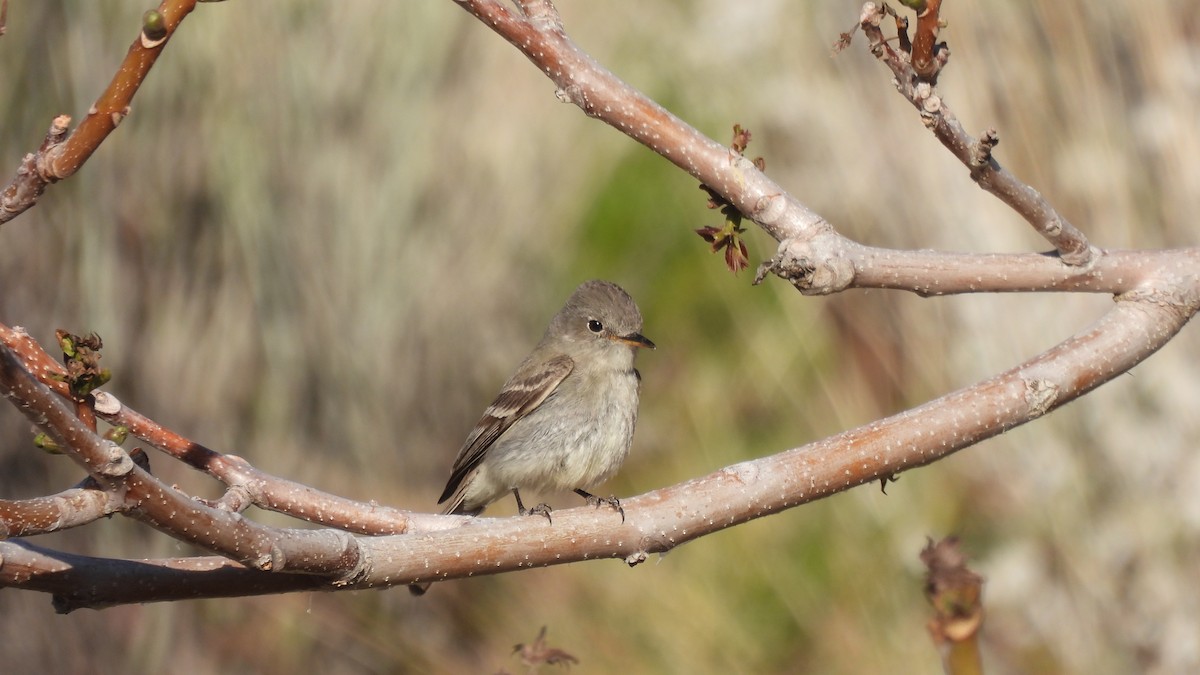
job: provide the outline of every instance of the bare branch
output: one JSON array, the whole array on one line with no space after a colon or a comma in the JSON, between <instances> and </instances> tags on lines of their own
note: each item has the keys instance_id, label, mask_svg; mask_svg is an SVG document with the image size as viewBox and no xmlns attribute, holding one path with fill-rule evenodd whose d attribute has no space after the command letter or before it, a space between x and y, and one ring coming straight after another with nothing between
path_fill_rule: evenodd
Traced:
<instances>
[{"instance_id":1,"label":"bare branch","mask_svg":"<svg viewBox=\"0 0 1200 675\"><path fill-rule=\"evenodd\" d=\"M620 558L632 565L645 560L647 556L730 526L775 513L926 464L1039 417L1119 375L1167 342L1185 323L1200 301L1195 277L1184 307L1164 297L1122 300L1090 328L1020 366L985 381L891 417L779 454L726 467L709 475L621 501L627 515L626 523L588 507L555 512L553 526L534 518L482 519L455 530L372 540L369 546L396 546L390 555L376 551L371 571L362 578L364 584L438 580L606 557ZM391 557L397 566L381 579L385 557Z\"/></svg>"},{"instance_id":2,"label":"bare branch","mask_svg":"<svg viewBox=\"0 0 1200 675\"><path fill-rule=\"evenodd\" d=\"M828 223L784 191L749 160L710 139L664 109L599 65L569 39L548 0L522 3L523 14L515 13L498 0L458 0L462 6L515 46L558 86L557 96L637 140L697 178L781 242L780 251L759 273L786 271L778 263L786 257L785 248L796 246L826 253L827 257L792 257L806 264L786 277L802 292L812 294L836 292L848 287L854 274L846 255L858 246L838 235ZM967 134L928 81L918 76L905 54L897 54L881 37L879 25L885 15L876 3L866 3L861 26L871 38L872 49L894 70L902 92L923 113L923 118L943 143L970 168L977 183L1012 207L1056 247L1063 263L1086 270L1101 253L1090 246L1083 234L1060 216L1041 195L1001 167L990 154L997 137L991 132L978 142ZM921 293L988 291L992 283L1003 285L1006 274L957 285L958 290L926 289L918 281L907 286ZM1025 279L1019 289L1050 288L1064 276L1049 264L1036 268L1048 274L1043 280ZM885 254L894 264L916 268L927 262L926 255L895 251ZM936 9L919 17L918 37L936 38ZM875 281L885 287L903 287Z\"/></svg>"},{"instance_id":3,"label":"bare branch","mask_svg":"<svg viewBox=\"0 0 1200 675\"><path fill-rule=\"evenodd\" d=\"M877 288L909 291L925 296L988 292L1087 292L1119 295L1151 285L1161 289L1177 284L1188 285L1187 272L1200 266L1200 249L1180 249L1157 251L1103 251L1086 267L1065 266L1054 255L1034 254L973 254L926 250L906 251L868 247L831 233L807 240L785 240L776 254L760 266L755 282L761 282L767 273L773 273L790 282L805 294L829 294L851 288Z\"/></svg>"},{"instance_id":4,"label":"bare branch","mask_svg":"<svg viewBox=\"0 0 1200 675\"><path fill-rule=\"evenodd\" d=\"M366 588L457 578L603 558L621 558L632 566L698 537L934 462L952 453L1041 416L1123 373L1171 339L1200 305L1200 278L1192 271L1187 289L1179 293L1131 292L1088 329L1012 370L902 413L832 437L767 457L732 465L709 475L621 501L627 516L624 522L607 511L586 507L556 511L553 525L540 518L474 519L462 527L435 532L355 539L362 560L355 575L317 582L303 588ZM177 599L181 597L223 597L234 593L226 586L213 586L203 574L175 571L175 580L132 596L123 589L114 589L79 570L76 582L88 588L87 597L72 601L72 607ZM246 585L257 583L255 575L281 577L247 569ZM177 562L159 561L150 563L175 570ZM3 582L22 587L33 587L12 578Z\"/></svg>"},{"instance_id":5,"label":"bare branch","mask_svg":"<svg viewBox=\"0 0 1200 675\"><path fill-rule=\"evenodd\" d=\"M78 527L129 508L122 495L104 490L95 479L88 477L72 488L55 495L24 500L0 500L0 537L25 537ZM144 452L139 449L129 454L136 464L149 472L149 462Z\"/></svg>"},{"instance_id":6,"label":"bare branch","mask_svg":"<svg viewBox=\"0 0 1200 675\"><path fill-rule=\"evenodd\" d=\"M64 115L56 117L50 131L57 141L50 143L50 135L38 153L26 155L14 178L0 193L0 225L16 217L35 204L48 185L73 175L129 113L133 98L170 37L182 21L194 8L197 0L164 0L158 9L147 13L138 36L131 45L123 62L106 89L92 106L83 121L67 139L62 139L71 118Z\"/></svg>"},{"instance_id":7,"label":"bare branch","mask_svg":"<svg viewBox=\"0 0 1200 675\"><path fill-rule=\"evenodd\" d=\"M884 38L880 27L885 15L883 3L868 2L863 5L860 26L869 39L871 52L889 67L894 75L893 83L901 94L920 111L923 122L946 148L971 171L971 176L981 188L997 197L1020 215L1057 249L1063 262L1069 265L1087 267L1100 252L1089 245L1085 236L1052 207L1039 192L1022 182L996 161L991 152L998 142L998 133L991 128L978 140L967 133L928 77L915 63L918 46L914 41L912 63L907 55L892 49ZM935 20L938 2L932 3ZM919 27L918 38L923 35Z\"/></svg>"},{"instance_id":8,"label":"bare branch","mask_svg":"<svg viewBox=\"0 0 1200 675\"><path fill-rule=\"evenodd\" d=\"M604 68L571 41L558 21L535 20L551 15L552 9L546 0L522 3L530 18L517 15L499 0L456 0L459 4L516 47L556 84L558 99L577 105L588 115L603 121L648 147L718 192L776 239L805 238L830 229L824 219L787 194L781 187L754 166L752 161L707 137Z\"/></svg>"},{"instance_id":9,"label":"bare branch","mask_svg":"<svg viewBox=\"0 0 1200 675\"><path fill-rule=\"evenodd\" d=\"M61 144L65 140L71 117L61 114L55 118L37 153L25 154L14 178L0 193L0 224L14 218L37 202L50 180L39 173L39 167L49 151Z\"/></svg>"},{"instance_id":10,"label":"bare branch","mask_svg":"<svg viewBox=\"0 0 1200 675\"><path fill-rule=\"evenodd\" d=\"M982 600L984 579L968 567L966 554L961 550L957 538L951 537L934 543L931 539L919 556L926 569L925 594L936 613L926 625L941 656L945 672L954 674L983 673L980 645L981 630L984 618L984 608Z\"/></svg>"},{"instance_id":11,"label":"bare branch","mask_svg":"<svg viewBox=\"0 0 1200 675\"><path fill-rule=\"evenodd\" d=\"M66 613L81 608L95 609L150 600L166 601L202 598L237 597L316 589L329 581L312 575L266 573L253 570L221 557L180 558L165 560L115 560L54 551L20 540L0 541L0 587L15 587L52 594L55 611Z\"/></svg>"},{"instance_id":12,"label":"bare branch","mask_svg":"<svg viewBox=\"0 0 1200 675\"><path fill-rule=\"evenodd\" d=\"M219 505L223 510L240 511L250 504L305 520L360 534L396 534L416 530L435 530L455 526L463 517L413 513L378 504L367 504L317 490L308 486L263 472L239 457L219 453L175 433L125 405L107 392L97 391L89 399L97 414L110 423L128 428L129 433L171 456L223 482L231 490ZM24 330L0 324L0 343L17 355L26 370L60 396L70 399L62 364L52 358Z\"/></svg>"},{"instance_id":13,"label":"bare branch","mask_svg":"<svg viewBox=\"0 0 1200 675\"><path fill-rule=\"evenodd\" d=\"M46 430L107 494L105 505L238 562L215 557L146 561L112 561L57 553L18 542L0 542L0 585L53 592L60 610L125 603L314 589L383 587L503 572L601 558L620 558L632 566L695 538L927 464L1039 417L1129 370L1172 338L1200 307L1200 249L1145 253L1095 251L1031 189L1008 176L991 157L995 134L976 141L965 134L932 89L933 75L909 78L914 103L983 185L1011 198L1075 266L1049 255L975 255L877 250L849 241L780 188L740 153L715 143L603 69L569 40L549 0L517 0L515 9L496 0L459 0L460 4L519 48L557 84L559 97L630 135L698 178L782 242L778 254L763 270L775 272L805 292L832 292L853 286L904 289L928 295L959 292L1065 290L1117 294L1115 305L1092 326L1016 368L903 413L776 455L732 465L703 477L621 501L627 518L587 507L556 512L553 524L540 518L470 519L428 517L429 531L419 531L411 514L358 504L260 473L242 459L213 451L169 431L124 406L111 395L92 394L82 410L72 410L60 366L23 333L0 327L0 386L34 423ZM213 509L160 482L76 416L94 410L171 455L223 481L230 488ZM332 530L282 530L254 524L237 513L251 503L361 533L407 532L400 536L356 537ZM30 502L0 503L39 518L28 531L47 521L47 505ZM148 21L144 40L161 49L157 30ZM93 516L100 507L89 502L79 512ZM872 45L888 53L892 48L872 36ZM64 157L53 148L44 156Z\"/></svg>"},{"instance_id":14,"label":"bare branch","mask_svg":"<svg viewBox=\"0 0 1200 675\"><path fill-rule=\"evenodd\" d=\"M7 347L0 347L0 383L6 396L36 425L44 430L107 491L123 496L129 506L126 513L179 539L199 545L256 568L269 571L293 571L340 576L353 576L361 557L349 535L331 531L278 530L253 523L236 514L203 506L177 490L163 484L140 467L118 446L95 435L60 398L30 375Z\"/></svg>"},{"instance_id":15,"label":"bare branch","mask_svg":"<svg viewBox=\"0 0 1200 675\"><path fill-rule=\"evenodd\" d=\"M111 494L94 487L89 489L73 488L55 495L24 500L0 500L0 533L4 538L29 536L67 529L91 523L116 511L123 506L123 500L114 500Z\"/></svg>"}]
</instances>

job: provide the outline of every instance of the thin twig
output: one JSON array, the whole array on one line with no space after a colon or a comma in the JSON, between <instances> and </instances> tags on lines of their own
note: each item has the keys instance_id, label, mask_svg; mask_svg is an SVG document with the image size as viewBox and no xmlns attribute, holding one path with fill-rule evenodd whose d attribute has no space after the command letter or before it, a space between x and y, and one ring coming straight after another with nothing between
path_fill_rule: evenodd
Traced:
<instances>
[{"instance_id":1,"label":"thin twig","mask_svg":"<svg viewBox=\"0 0 1200 675\"><path fill-rule=\"evenodd\" d=\"M970 170L972 177L981 188L997 197L1020 215L1054 246L1065 264L1086 268L1101 253L1090 245L1084 234L1069 222L1037 191L1020 180L996 161L991 151L998 142L998 135L991 129L978 140L967 133L938 91L934 84L922 78L906 55L891 48L880 29L885 15L881 4L866 2L863 7L860 26L869 39L871 52L893 71L896 88L921 114L923 122L952 154Z\"/></svg>"},{"instance_id":2,"label":"thin twig","mask_svg":"<svg viewBox=\"0 0 1200 675\"><path fill-rule=\"evenodd\" d=\"M260 525L235 514L204 506L175 489L166 485L140 467L117 445L98 436L76 417L68 404L24 369L19 359L6 346L0 346L0 390L37 426L49 434L65 454L82 466L106 491L123 497L129 507L121 511L177 538L200 546L261 570L302 572L328 575L333 577L354 576L361 557L350 536L330 530L281 530Z\"/></svg>"},{"instance_id":3,"label":"thin twig","mask_svg":"<svg viewBox=\"0 0 1200 675\"><path fill-rule=\"evenodd\" d=\"M0 193L0 225L14 218L33 206L49 184L70 177L80 168L130 111L133 98L171 36L185 17L194 9L197 0L164 0L156 11L157 19L150 20L151 11L144 18L142 27L109 85L89 110L84 119L68 137L52 144L46 144L35 154L26 155L13 179ZM52 132L61 126L61 133L65 133L70 117L61 115L55 118Z\"/></svg>"},{"instance_id":4,"label":"thin twig","mask_svg":"<svg viewBox=\"0 0 1200 675\"><path fill-rule=\"evenodd\" d=\"M217 504L221 509L241 511L251 502L258 507L351 532L374 535L443 529L460 524L465 518L416 513L373 503L364 503L318 490L303 484L263 472L240 457L219 453L179 434L125 405L107 392L97 392L89 398L97 415L112 424L124 427L134 436L172 457L222 482L234 493ZM48 355L25 331L0 324L0 343L13 351L31 374L61 397L69 399L63 365Z\"/></svg>"}]
</instances>

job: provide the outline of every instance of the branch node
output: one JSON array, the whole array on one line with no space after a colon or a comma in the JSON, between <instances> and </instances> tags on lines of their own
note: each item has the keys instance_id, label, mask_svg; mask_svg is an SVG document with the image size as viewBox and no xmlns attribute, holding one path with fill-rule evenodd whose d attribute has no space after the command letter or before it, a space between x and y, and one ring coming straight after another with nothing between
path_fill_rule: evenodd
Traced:
<instances>
[{"instance_id":1,"label":"branch node","mask_svg":"<svg viewBox=\"0 0 1200 675\"><path fill-rule=\"evenodd\" d=\"M131 107L127 105L121 111L113 111L109 113L111 121L115 129L131 111Z\"/></svg>"},{"instance_id":2,"label":"branch node","mask_svg":"<svg viewBox=\"0 0 1200 675\"><path fill-rule=\"evenodd\" d=\"M859 22L861 26L878 28L882 23L884 16L884 12L881 6L874 2L865 2L862 8Z\"/></svg>"},{"instance_id":3,"label":"branch node","mask_svg":"<svg viewBox=\"0 0 1200 675\"><path fill-rule=\"evenodd\" d=\"M120 400L110 393L105 391L96 390L92 392L93 398L93 409L98 413L102 415L115 415L119 414L123 406Z\"/></svg>"},{"instance_id":4,"label":"branch node","mask_svg":"<svg viewBox=\"0 0 1200 675\"><path fill-rule=\"evenodd\" d=\"M97 472L106 477L115 478L123 477L133 471L135 465L129 454L117 444L110 441L104 441L106 457L106 462L97 468Z\"/></svg>"},{"instance_id":5,"label":"branch node","mask_svg":"<svg viewBox=\"0 0 1200 675\"><path fill-rule=\"evenodd\" d=\"M234 485L229 488L222 497L216 500L208 500L200 499L199 501L213 508L234 513L241 513L254 503L253 497L250 491L246 486L240 485Z\"/></svg>"},{"instance_id":6,"label":"branch node","mask_svg":"<svg viewBox=\"0 0 1200 675\"><path fill-rule=\"evenodd\" d=\"M809 286L816 269L816 265L812 260L802 256L795 255L791 249L791 239L781 242L776 254L761 264L757 269L753 284L758 285L764 280L767 274L773 274L793 284L798 288L805 288Z\"/></svg>"},{"instance_id":7,"label":"branch node","mask_svg":"<svg viewBox=\"0 0 1200 675\"><path fill-rule=\"evenodd\" d=\"M1042 379L1025 380L1025 398L1036 416L1042 416L1057 405L1060 391L1058 385L1050 381Z\"/></svg>"},{"instance_id":8,"label":"branch node","mask_svg":"<svg viewBox=\"0 0 1200 675\"><path fill-rule=\"evenodd\" d=\"M72 118L68 115L63 114L55 117L40 149L44 151L63 142L66 138L70 123Z\"/></svg>"},{"instance_id":9,"label":"branch node","mask_svg":"<svg viewBox=\"0 0 1200 675\"><path fill-rule=\"evenodd\" d=\"M756 202L750 217L754 221L762 223L771 224L776 222L785 215L788 207L788 201L783 193L779 193L761 196Z\"/></svg>"},{"instance_id":10,"label":"branch node","mask_svg":"<svg viewBox=\"0 0 1200 675\"><path fill-rule=\"evenodd\" d=\"M969 152L969 162L970 168L973 173L991 164L992 160L992 152L999 142L999 136L997 131L994 127L988 129L982 133L980 137L971 144Z\"/></svg>"},{"instance_id":11,"label":"branch node","mask_svg":"<svg viewBox=\"0 0 1200 675\"><path fill-rule=\"evenodd\" d=\"M555 95L557 99L564 103L573 104L580 108L584 113L590 116L595 116L594 112L588 104L588 101L585 93L580 86L575 84L555 89Z\"/></svg>"},{"instance_id":12,"label":"branch node","mask_svg":"<svg viewBox=\"0 0 1200 675\"><path fill-rule=\"evenodd\" d=\"M286 557L282 549L276 543L272 543L269 550L249 560L248 564L256 569L268 572L280 569L284 569L286 564Z\"/></svg>"},{"instance_id":13,"label":"branch node","mask_svg":"<svg viewBox=\"0 0 1200 675\"><path fill-rule=\"evenodd\" d=\"M792 237L782 241L775 255L759 266L754 283L761 283L768 272L788 281L804 295L824 295L842 291L854 281L855 273L854 264L840 247L846 244L840 237L819 237L801 241Z\"/></svg>"},{"instance_id":14,"label":"branch node","mask_svg":"<svg viewBox=\"0 0 1200 675\"><path fill-rule=\"evenodd\" d=\"M644 562L648 559L648 554L644 551L638 551L628 555L625 559L625 561L628 566L633 567Z\"/></svg>"},{"instance_id":15,"label":"branch node","mask_svg":"<svg viewBox=\"0 0 1200 675\"><path fill-rule=\"evenodd\" d=\"M520 9L531 25L540 31L564 31L564 26L560 14L550 0L517 0Z\"/></svg>"},{"instance_id":16,"label":"branch node","mask_svg":"<svg viewBox=\"0 0 1200 675\"><path fill-rule=\"evenodd\" d=\"M921 112L923 118L930 118L941 113L942 109L942 100L937 94L933 85L928 82L921 81L917 82L913 90L913 101L919 104Z\"/></svg>"}]
</instances>

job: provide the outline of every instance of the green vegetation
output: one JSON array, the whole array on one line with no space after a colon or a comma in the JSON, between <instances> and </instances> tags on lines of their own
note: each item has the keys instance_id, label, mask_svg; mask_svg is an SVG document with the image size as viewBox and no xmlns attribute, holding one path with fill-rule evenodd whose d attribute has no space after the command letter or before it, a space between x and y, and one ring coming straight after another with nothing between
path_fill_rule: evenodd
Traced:
<instances>
[{"instance_id":1,"label":"green vegetation","mask_svg":"<svg viewBox=\"0 0 1200 675\"><path fill-rule=\"evenodd\" d=\"M753 269L775 245L751 227L750 269L734 277L693 230L722 222L694 181L635 143L555 100L552 86L513 49L449 2L258 2L202 4L173 39L122 125L75 177L49 190L40 205L0 230L0 318L53 345L55 328L102 335L110 391L163 424L272 472L359 499L431 511L453 456L479 411L578 280L612 278L637 297L658 350L640 357L645 387L633 457L605 492L633 495L873 420L1017 363L1087 324L1107 299L1055 296L920 299L879 292L806 299L776 279L752 288ZM547 642L581 659L571 672L793 673L935 672L917 556L928 537L960 532L984 577L993 672L1185 671L1198 665L1157 635L1200 632L1196 531L1197 335L1186 334L1135 372L1049 418L902 477L882 495L877 484L692 543L633 569L610 560L440 585L418 600L403 589L136 606L56 617L44 595L0 593L4 669L14 672L377 673L519 671L511 650L548 625ZM878 245L1007 251L1046 248L1020 219L982 191L928 134L861 43L830 59L828 45L857 18L856 3L562 3L567 29L602 63L723 143L737 122L755 132L748 154L766 156L768 173L848 235ZM939 85L969 129L999 128L999 156L1103 247L1194 244L1200 132L1193 122L1200 91L1194 9L1184 1L1070 2L944 3L953 58ZM145 6L77 1L13 4L0 46L0 174L14 169L59 112L82 117L137 34ZM68 461L33 450L25 419L0 412L0 497L51 493L80 478ZM64 549L136 557L194 553L140 525L115 519L53 537ZM220 487L151 454L154 471L204 497Z\"/></svg>"}]
</instances>

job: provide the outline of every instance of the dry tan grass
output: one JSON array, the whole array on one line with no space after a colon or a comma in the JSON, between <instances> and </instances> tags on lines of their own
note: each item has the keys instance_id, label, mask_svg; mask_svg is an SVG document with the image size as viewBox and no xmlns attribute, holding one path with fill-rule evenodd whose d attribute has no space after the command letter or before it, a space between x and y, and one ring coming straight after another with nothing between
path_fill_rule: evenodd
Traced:
<instances>
[{"instance_id":1,"label":"dry tan grass","mask_svg":"<svg viewBox=\"0 0 1200 675\"><path fill-rule=\"evenodd\" d=\"M551 85L513 50L449 3L260 2L202 5L173 41L123 125L77 177L52 188L41 205L0 231L0 319L49 341L56 326L101 333L120 396L162 422L267 469L335 492L412 508L431 508L453 454L475 415L577 281L596 276L620 281L640 302L659 350L642 359L646 390L634 456L611 490L633 494L886 415L1016 363L1086 325L1108 299L1051 295L920 300L882 291L810 300L775 282L756 288L726 273L690 230L714 220L693 182L647 151L554 100ZM580 672L931 672L937 659L925 636L916 557L926 537L961 532L987 580L989 672L1181 672L1200 668L1200 592L1194 582L1200 529L1196 337L1189 331L1129 376L1046 419L904 477L883 496L872 486L694 543L631 571L613 561L441 585L420 601L401 591L184 603L54 617L46 598L9 591L0 596L5 663L14 672L483 672L519 667L507 654L548 624L550 643L581 658ZM845 233L872 244L993 251L1047 248L1015 215L974 187L963 169L927 134L860 43L833 60L827 47L857 16L856 3L561 3L567 28L601 61L719 141L736 121L751 128L771 174ZM947 1L952 61L941 90L970 130L1000 129L999 157L1105 248L1193 245L1200 194L1200 10L1194 1L986 3ZM0 48L0 157L7 167L34 147L54 113L86 111L132 38L140 8L77 2L13 7ZM46 493L76 480L74 468L31 452L23 419L0 414L4 496ZM183 554L176 544L117 520L51 539L65 549L130 556ZM158 460L155 469L203 494L217 489ZM755 259L774 248L753 234Z\"/></svg>"}]
</instances>

